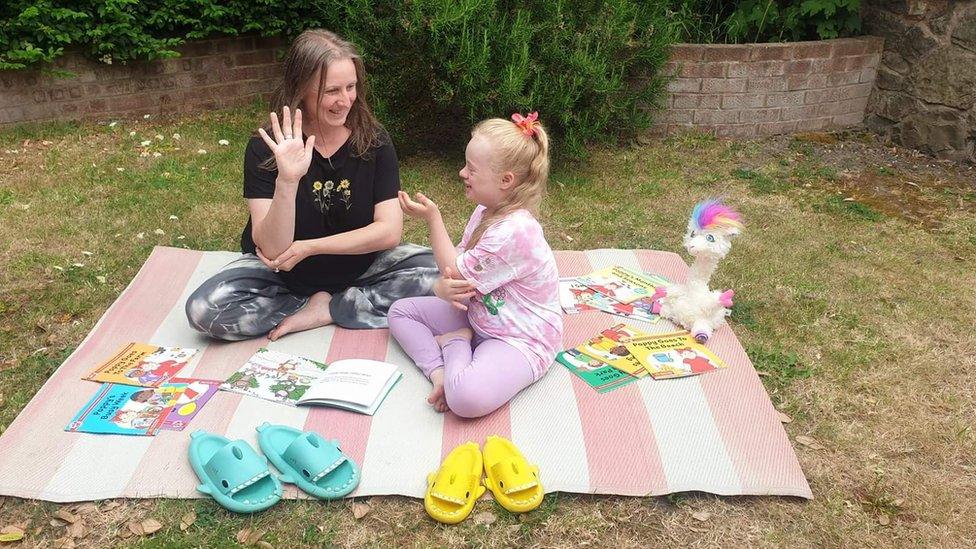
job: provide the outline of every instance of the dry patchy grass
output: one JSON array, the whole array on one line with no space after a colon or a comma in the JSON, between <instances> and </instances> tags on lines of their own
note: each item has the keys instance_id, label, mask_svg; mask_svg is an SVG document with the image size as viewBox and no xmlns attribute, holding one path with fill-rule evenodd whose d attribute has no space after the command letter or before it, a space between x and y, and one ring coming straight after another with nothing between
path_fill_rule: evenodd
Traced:
<instances>
[{"instance_id":1,"label":"dry patchy grass","mask_svg":"<svg viewBox=\"0 0 976 549\"><path fill-rule=\"evenodd\" d=\"M724 195L745 212L748 228L716 275L716 285L737 289L733 326L756 364L777 407L794 417L786 432L814 439L813 445L793 444L816 497L810 502L781 498L722 498L704 494L681 494L663 498L626 498L555 494L537 511L518 518L485 501L473 517L455 528L433 524L417 501L399 497L369 498L370 513L356 520L348 503L287 502L257 517L232 516L208 501L124 501L72 507L0 497L0 527L15 524L26 529L28 545L48 545L71 538L76 545L208 546L233 544L242 530L250 528L251 540L278 546L647 546L972 546L976 541L976 505L969 496L976 487L976 458L973 312L976 308L976 189L971 169L939 163L875 143L868 134L850 133L725 143L695 133L641 146L595 150L588 166L558 166L553 175L543 223L556 248L643 247L677 250L691 204L705 196ZM246 216L240 193L240 152L259 113L246 110L187 119L19 128L0 137L0 430L9 424L49 375L85 335L157 244L204 249L234 249ZM448 226L458 235L470 209L456 187L457 157L422 156L402 161L404 189L425 191L442 205ZM129 521L158 519L163 529L145 538L130 533ZM419 226L409 223L406 240L425 241ZM184 532L179 521L190 512L196 517ZM60 511L84 526L69 526Z\"/></svg>"}]
</instances>

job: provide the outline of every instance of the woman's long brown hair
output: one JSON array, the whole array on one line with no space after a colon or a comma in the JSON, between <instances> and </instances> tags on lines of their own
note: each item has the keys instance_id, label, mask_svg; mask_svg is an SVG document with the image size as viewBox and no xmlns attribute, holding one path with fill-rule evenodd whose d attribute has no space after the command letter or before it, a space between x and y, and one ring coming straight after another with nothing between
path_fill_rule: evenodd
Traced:
<instances>
[{"instance_id":1,"label":"woman's long brown hair","mask_svg":"<svg viewBox=\"0 0 976 549\"><path fill-rule=\"evenodd\" d=\"M383 128L374 115L368 101L368 88L364 64L354 45L344 40L334 33L323 29L311 29L303 32L294 40L283 62L283 78L271 97L270 107L272 112L281 113L284 106L288 106L292 112L301 107L303 98L313 81L316 71L320 71L317 104L321 102L329 66L336 61L349 58L354 64L357 77L357 99L352 105L344 125L351 131L350 142L353 155L366 158L380 143ZM273 156L261 166L271 170L276 169ZM265 129L270 133L270 123Z\"/></svg>"}]
</instances>

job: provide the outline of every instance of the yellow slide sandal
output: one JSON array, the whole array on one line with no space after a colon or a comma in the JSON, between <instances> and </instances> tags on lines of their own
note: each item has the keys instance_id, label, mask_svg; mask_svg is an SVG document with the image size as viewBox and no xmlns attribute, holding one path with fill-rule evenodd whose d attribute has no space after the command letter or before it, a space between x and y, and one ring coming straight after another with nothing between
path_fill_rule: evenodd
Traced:
<instances>
[{"instance_id":1,"label":"yellow slide sandal","mask_svg":"<svg viewBox=\"0 0 976 549\"><path fill-rule=\"evenodd\" d=\"M424 506L429 515L438 522L449 524L456 524L469 516L477 499L484 495L485 489L480 482L483 464L481 451L476 443L469 441L453 449L444 459L437 473L431 473L428 477L428 485L424 500Z\"/></svg>"},{"instance_id":2,"label":"yellow slide sandal","mask_svg":"<svg viewBox=\"0 0 976 549\"><path fill-rule=\"evenodd\" d=\"M539 467L529 464L515 445L507 439L496 436L488 436L484 446L484 462L486 477L485 484L492 492L496 501L504 508L515 513L521 513L531 511L540 505L544 496L544 492L538 475Z\"/></svg>"}]
</instances>

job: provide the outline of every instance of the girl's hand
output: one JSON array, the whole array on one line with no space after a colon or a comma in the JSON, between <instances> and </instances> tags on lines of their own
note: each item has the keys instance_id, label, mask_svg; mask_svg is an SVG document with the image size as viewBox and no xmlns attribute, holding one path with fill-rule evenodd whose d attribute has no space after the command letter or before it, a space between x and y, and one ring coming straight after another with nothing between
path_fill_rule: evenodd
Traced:
<instances>
[{"instance_id":1,"label":"girl's hand","mask_svg":"<svg viewBox=\"0 0 976 549\"><path fill-rule=\"evenodd\" d=\"M312 254L312 248L308 241L302 240L296 240L289 247L276 258L272 260L263 255L260 249L256 249L257 255L264 264L276 272L283 271L289 271L296 265Z\"/></svg>"},{"instance_id":2,"label":"girl's hand","mask_svg":"<svg viewBox=\"0 0 976 549\"><path fill-rule=\"evenodd\" d=\"M398 191L398 197L402 211L408 215L429 221L436 216L440 215L438 206L432 201L420 192L416 193L416 201L412 200L406 192Z\"/></svg>"},{"instance_id":3,"label":"girl's hand","mask_svg":"<svg viewBox=\"0 0 976 549\"><path fill-rule=\"evenodd\" d=\"M434 292L436 296L450 303L455 307L463 311L468 309L466 302L476 295L475 288L469 281L453 278L453 270L449 267L446 272L434 285Z\"/></svg>"},{"instance_id":4,"label":"girl's hand","mask_svg":"<svg viewBox=\"0 0 976 549\"><path fill-rule=\"evenodd\" d=\"M269 114L274 140L261 128L257 129L259 134L274 154L278 172L278 180L286 184L298 184L299 180L307 173L311 161L315 135L310 136L305 144L303 142L301 109L297 109L292 123L289 107L285 106L283 110L283 122L284 130L279 124L277 114L273 112Z\"/></svg>"}]
</instances>

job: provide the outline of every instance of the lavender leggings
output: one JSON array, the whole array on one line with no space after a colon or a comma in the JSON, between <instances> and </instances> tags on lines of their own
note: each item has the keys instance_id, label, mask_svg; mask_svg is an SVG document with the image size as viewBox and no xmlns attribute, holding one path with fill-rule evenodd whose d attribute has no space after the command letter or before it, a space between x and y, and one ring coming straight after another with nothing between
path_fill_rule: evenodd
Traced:
<instances>
[{"instance_id":1,"label":"lavender leggings","mask_svg":"<svg viewBox=\"0 0 976 549\"><path fill-rule=\"evenodd\" d=\"M465 312L436 297L415 297L397 300L390 309L388 315L390 332L427 378L437 368L444 368L445 397L449 408L458 416L472 418L483 416L497 409L534 381L533 370L522 352L501 340L483 337L476 333L472 342L462 338L451 339L441 348L435 340L436 336L464 328L471 328Z\"/></svg>"}]
</instances>

